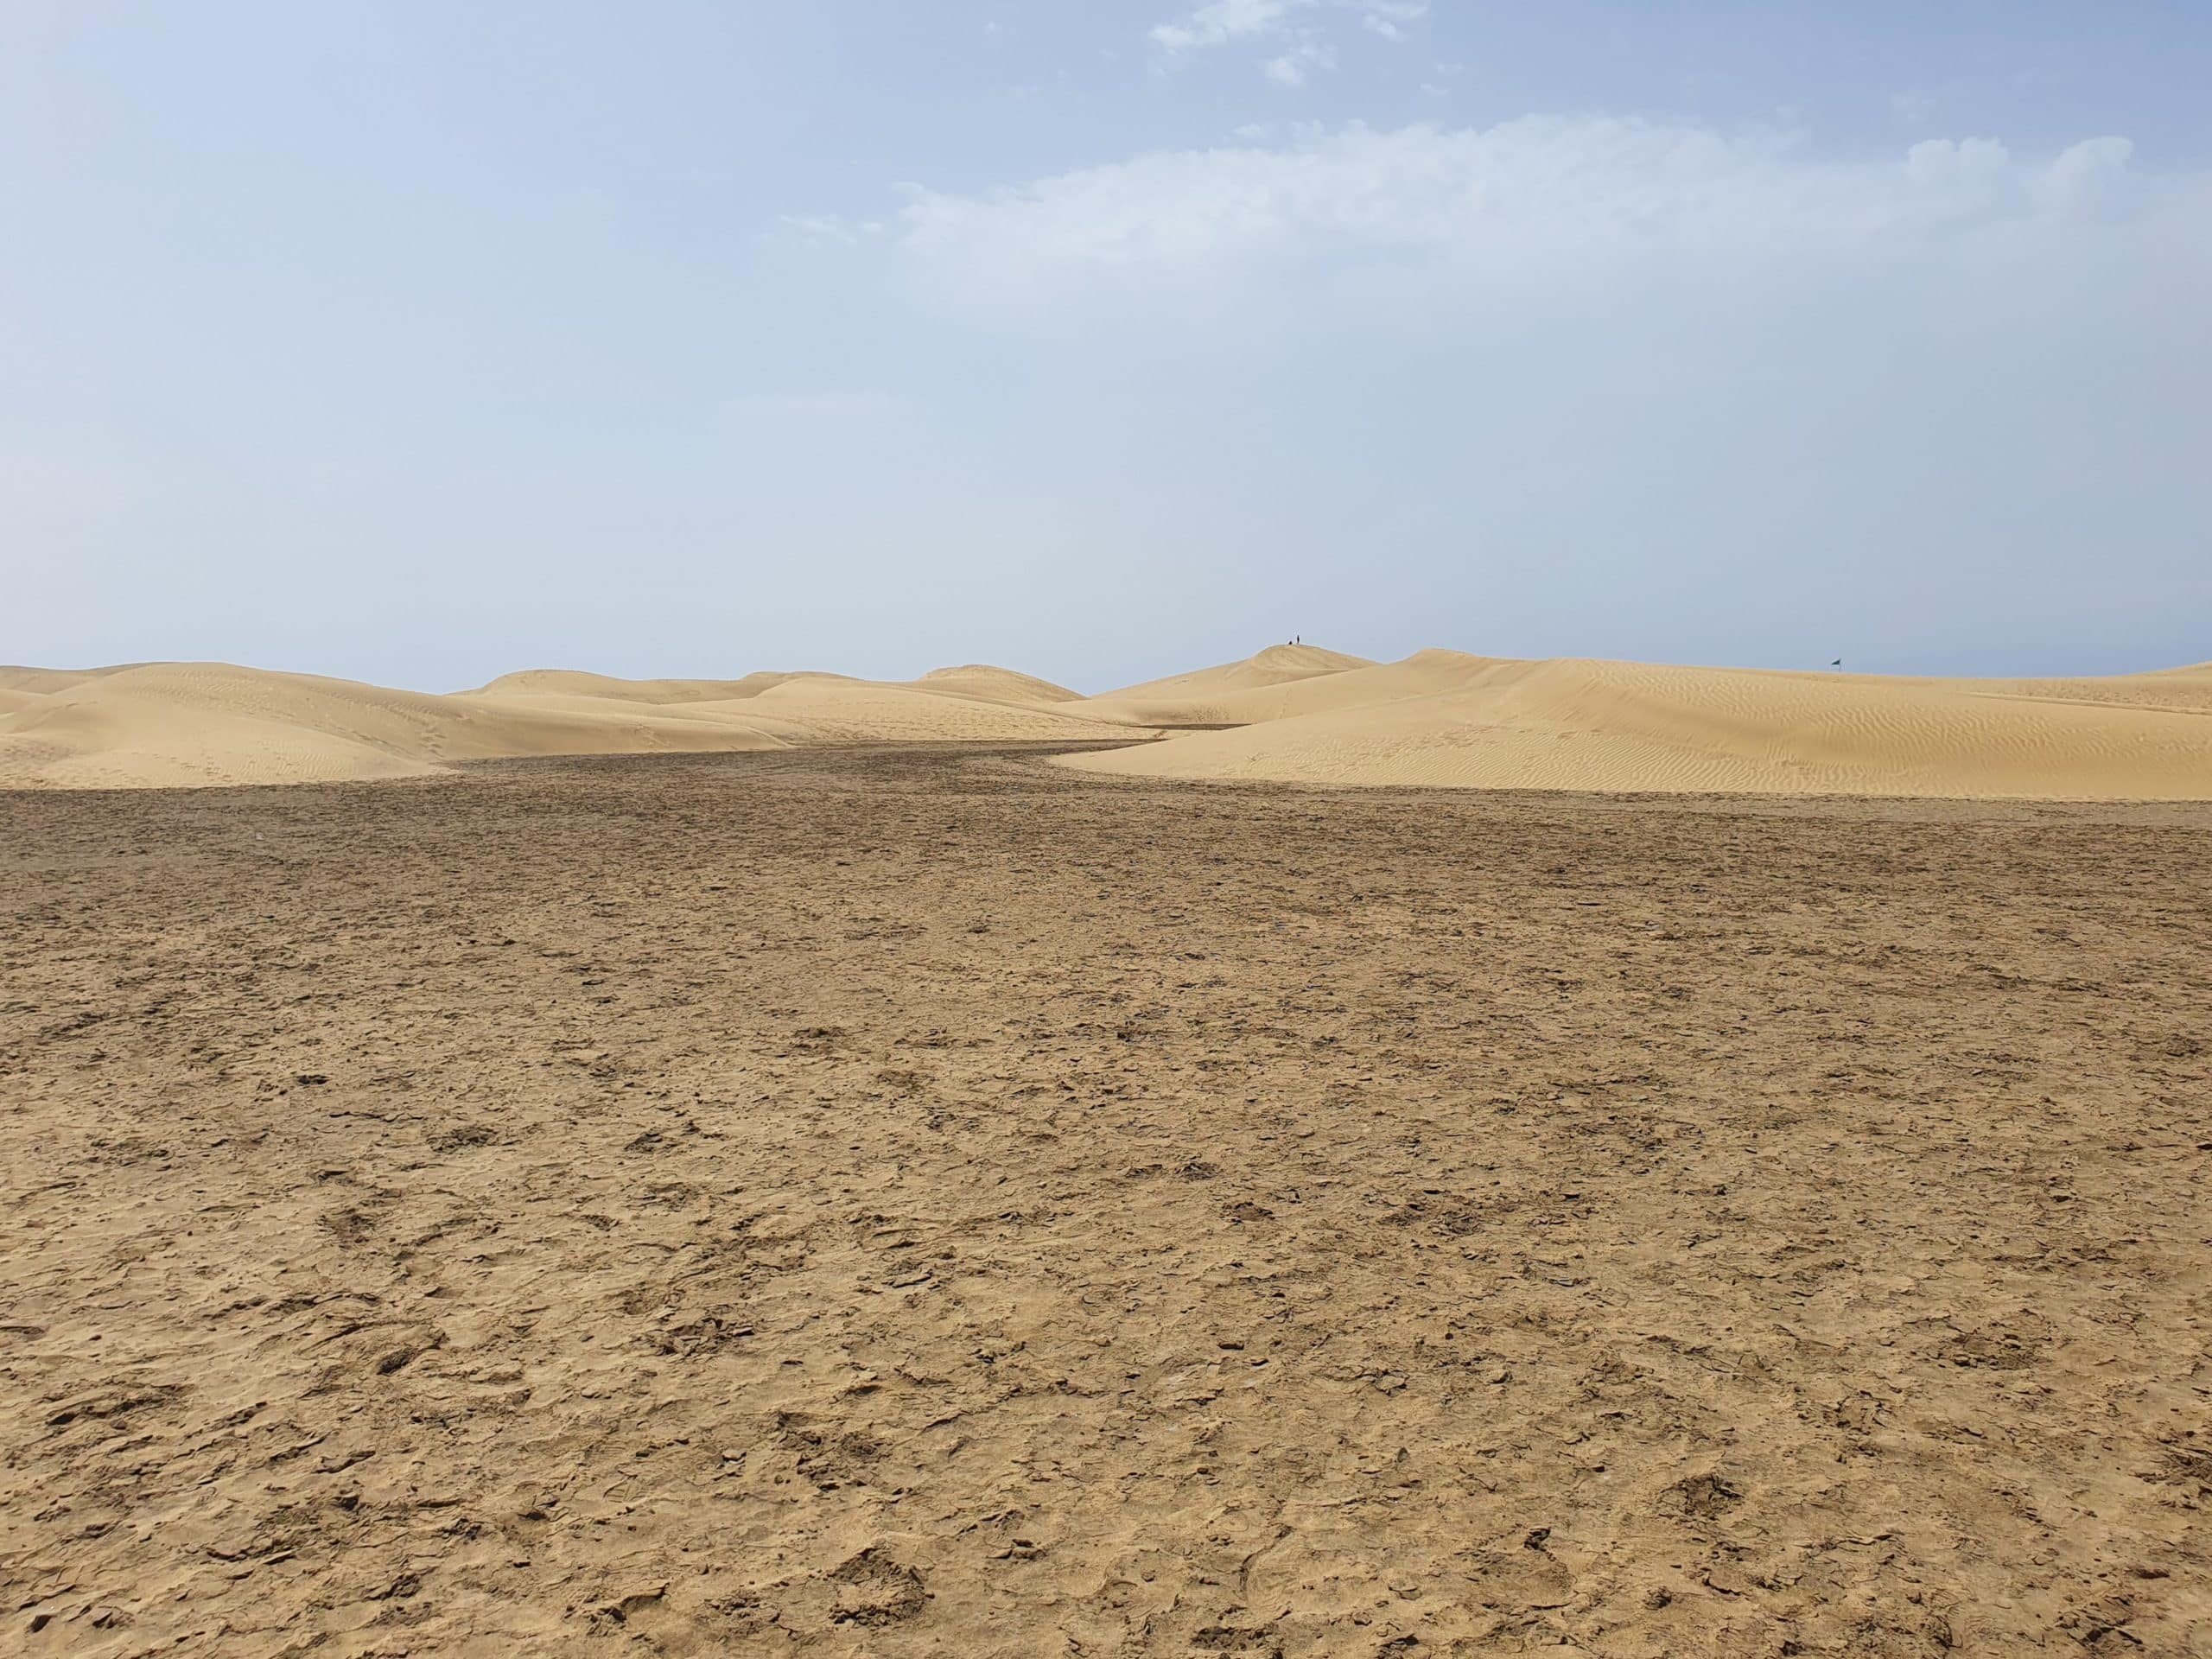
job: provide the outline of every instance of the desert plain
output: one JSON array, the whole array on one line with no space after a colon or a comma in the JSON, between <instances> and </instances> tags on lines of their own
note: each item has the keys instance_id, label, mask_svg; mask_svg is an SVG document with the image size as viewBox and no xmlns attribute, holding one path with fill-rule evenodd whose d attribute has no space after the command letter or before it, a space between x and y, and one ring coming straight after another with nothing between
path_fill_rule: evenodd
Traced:
<instances>
[{"instance_id":1,"label":"desert plain","mask_svg":"<svg viewBox=\"0 0 2212 1659\"><path fill-rule=\"evenodd\" d=\"M893 683L813 674L641 683L541 671L445 698L207 664L0 675L0 1647L32 1655L1688 1655L2202 1654L2212 1635L2212 667L2100 680L1929 681L1421 654L1394 664L1286 648L1101 697L977 666Z\"/></svg>"}]
</instances>

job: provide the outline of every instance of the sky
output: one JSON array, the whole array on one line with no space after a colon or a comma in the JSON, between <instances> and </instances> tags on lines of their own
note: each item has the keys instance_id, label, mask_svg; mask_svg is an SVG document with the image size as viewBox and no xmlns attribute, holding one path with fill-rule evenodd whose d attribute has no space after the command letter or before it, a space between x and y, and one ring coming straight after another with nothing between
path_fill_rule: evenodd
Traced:
<instances>
[{"instance_id":1,"label":"sky","mask_svg":"<svg viewBox=\"0 0 2212 1659\"><path fill-rule=\"evenodd\" d=\"M693 677L808 666L890 677L962 661L996 661L1093 690L1245 653L1294 635L1382 659L1434 645L1483 653L1959 673L2122 671L2212 658L2212 5L2083 3L1453 3L1453 0L0 0L0 661L56 665L208 658L443 691L529 665Z\"/></svg>"}]
</instances>

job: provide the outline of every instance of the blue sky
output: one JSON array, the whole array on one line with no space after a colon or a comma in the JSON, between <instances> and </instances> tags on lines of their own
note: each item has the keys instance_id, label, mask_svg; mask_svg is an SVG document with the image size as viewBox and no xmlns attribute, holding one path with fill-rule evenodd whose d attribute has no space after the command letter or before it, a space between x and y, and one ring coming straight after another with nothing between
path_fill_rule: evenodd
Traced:
<instances>
[{"instance_id":1,"label":"blue sky","mask_svg":"<svg viewBox=\"0 0 2212 1659\"><path fill-rule=\"evenodd\" d=\"M2212 658L2212 6L1452 4L1444 0L1161 0L1161 3L171 3L0 0L0 660L60 664L207 657L449 690L525 664L690 675L814 665L885 676L987 658L1096 689L1297 634L1381 658L1419 648L1967 672L2118 670Z\"/></svg>"}]
</instances>

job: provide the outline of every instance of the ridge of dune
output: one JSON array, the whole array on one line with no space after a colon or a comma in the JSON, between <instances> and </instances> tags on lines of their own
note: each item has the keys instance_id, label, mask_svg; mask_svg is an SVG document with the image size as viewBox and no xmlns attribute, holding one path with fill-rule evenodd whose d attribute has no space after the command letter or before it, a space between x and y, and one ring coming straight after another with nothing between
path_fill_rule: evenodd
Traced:
<instances>
[{"instance_id":1,"label":"ridge of dune","mask_svg":"<svg viewBox=\"0 0 2212 1659\"><path fill-rule=\"evenodd\" d=\"M1231 730L1194 734L1057 763L1090 772L1164 779L1258 780L1316 785L1552 789L1626 792L1836 793L1894 796L2212 799L2212 714L2187 672L2062 681L1980 681L1668 666L1571 658L1529 661L1468 658L1435 667L1442 686L1417 694L1293 713Z\"/></svg>"},{"instance_id":2,"label":"ridge of dune","mask_svg":"<svg viewBox=\"0 0 2212 1659\"><path fill-rule=\"evenodd\" d=\"M762 692L752 704L763 713L798 724L823 741L1090 741L1126 737L1127 728L1081 715L1064 704L1044 706L979 697L921 683L793 679Z\"/></svg>"},{"instance_id":3,"label":"ridge of dune","mask_svg":"<svg viewBox=\"0 0 2212 1659\"><path fill-rule=\"evenodd\" d=\"M1288 644L1272 645L1247 658L1121 688L1065 706L1088 717L1131 725L1180 726L1230 724L1249 717L1249 695L1290 684L1382 666L1368 659L1315 646Z\"/></svg>"},{"instance_id":4,"label":"ridge of dune","mask_svg":"<svg viewBox=\"0 0 2212 1659\"><path fill-rule=\"evenodd\" d=\"M645 705L537 709L467 696L443 697L330 678L209 664L160 664L124 669L65 687L0 716L0 786L151 787L379 779L430 773L466 760L531 755L780 747L778 737L748 727L669 720Z\"/></svg>"},{"instance_id":5,"label":"ridge of dune","mask_svg":"<svg viewBox=\"0 0 2212 1659\"><path fill-rule=\"evenodd\" d=\"M1970 683L1980 694L2206 713L2212 713L2212 667L2194 665L2124 676L2009 679ZM1926 684L1962 683L1940 681L1917 681Z\"/></svg>"},{"instance_id":6,"label":"ridge of dune","mask_svg":"<svg viewBox=\"0 0 2212 1659\"><path fill-rule=\"evenodd\" d=\"M565 719L626 725L646 716L652 730L671 740L662 747L673 750L710 750L722 746L712 741L683 741L693 734L741 730L753 733L767 741L742 747L796 747L814 741L817 735L801 723L761 709L752 698L743 697L657 705L631 703L618 698L545 695L499 700L494 706L499 713L557 721ZM563 750L556 753L617 753L620 750Z\"/></svg>"},{"instance_id":7,"label":"ridge of dune","mask_svg":"<svg viewBox=\"0 0 2212 1659\"><path fill-rule=\"evenodd\" d=\"M156 664L126 664L82 670L55 670L22 665L0 665L0 689L36 695L48 694L89 680Z\"/></svg>"},{"instance_id":8,"label":"ridge of dune","mask_svg":"<svg viewBox=\"0 0 2212 1659\"><path fill-rule=\"evenodd\" d=\"M1093 716L1130 725L1151 727L1243 726L1302 715L1344 710L1450 690L1497 659L1430 648L1397 662L1327 671L1289 679L1162 696L1143 692L1108 694L1075 706Z\"/></svg>"},{"instance_id":9,"label":"ridge of dune","mask_svg":"<svg viewBox=\"0 0 2212 1659\"><path fill-rule=\"evenodd\" d=\"M909 682L880 682L819 672L761 672L731 679L623 680L572 670L524 670L469 692L440 696L219 664L155 663L78 671L0 668L0 788L187 786L424 776L467 761L538 755L727 751L864 742L1157 741L1058 760L1078 770L1142 777L1361 785L2075 798L2212 799L2212 663L2124 676L1964 679L1656 665L1582 658L1509 659L1431 649L1383 664L1314 647L1275 645L1247 659L1083 699L1033 676L982 664L938 669Z\"/></svg>"},{"instance_id":10,"label":"ridge of dune","mask_svg":"<svg viewBox=\"0 0 2212 1659\"><path fill-rule=\"evenodd\" d=\"M957 696L982 701L1044 705L1080 700L1077 692L1040 678L992 664L974 664L934 669L912 681L871 681L821 671L762 671L732 680L695 678L625 679L578 670L538 669L506 673L467 695L498 698L579 696L666 706L753 697L791 682L829 682L851 685L894 686L944 696Z\"/></svg>"},{"instance_id":11,"label":"ridge of dune","mask_svg":"<svg viewBox=\"0 0 2212 1659\"><path fill-rule=\"evenodd\" d=\"M625 681L573 671L540 670L505 676L476 691L442 696L213 663L167 663L81 671L10 670L0 689L0 788L175 787L390 779L433 774L468 761L533 756L735 751L868 741L1076 741L1126 735L1122 729L1048 707L1063 689L1004 670L968 669L911 687L820 673L759 673L734 680Z\"/></svg>"},{"instance_id":12,"label":"ridge of dune","mask_svg":"<svg viewBox=\"0 0 2212 1659\"><path fill-rule=\"evenodd\" d=\"M464 696L499 698L558 696L584 696L610 701L664 705L749 697L790 679L804 677L842 678L845 677L808 671L757 671L734 680L666 678L629 680L582 671L538 668L505 674Z\"/></svg>"},{"instance_id":13,"label":"ridge of dune","mask_svg":"<svg viewBox=\"0 0 2212 1659\"><path fill-rule=\"evenodd\" d=\"M1080 701L1080 693L1032 675L990 664L972 664L934 669L906 683L917 690L967 696L984 701L1046 705Z\"/></svg>"}]
</instances>

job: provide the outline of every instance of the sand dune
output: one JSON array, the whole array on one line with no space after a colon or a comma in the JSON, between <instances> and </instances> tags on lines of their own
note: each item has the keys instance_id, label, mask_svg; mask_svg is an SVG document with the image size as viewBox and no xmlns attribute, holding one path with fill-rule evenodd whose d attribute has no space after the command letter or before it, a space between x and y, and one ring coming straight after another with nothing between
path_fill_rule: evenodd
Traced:
<instances>
[{"instance_id":1,"label":"sand dune","mask_svg":"<svg viewBox=\"0 0 2212 1659\"><path fill-rule=\"evenodd\" d=\"M1185 697L1157 696L1141 688L1086 701L1078 707L1131 724L1167 728L1180 726L1244 726L1310 715L1338 712L1456 689L1475 671L1499 660L1432 648L1398 662L1325 671L1297 678L1211 690L1201 689Z\"/></svg>"},{"instance_id":2,"label":"sand dune","mask_svg":"<svg viewBox=\"0 0 2212 1659\"><path fill-rule=\"evenodd\" d=\"M683 679L627 680L580 671L531 669L502 676L467 696L505 699L550 696L586 696L626 702L664 705L749 697L800 674L763 671L734 680Z\"/></svg>"},{"instance_id":3,"label":"sand dune","mask_svg":"<svg viewBox=\"0 0 2212 1659\"><path fill-rule=\"evenodd\" d=\"M891 685L943 696L964 696L974 700L1042 706L1081 700L1079 693L1032 676L990 664L965 664L933 670L910 682L873 682L819 671L758 671L734 680L673 679L627 680L580 671L531 670L506 674L467 695L506 699L550 696L584 696L664 705L751 698L792 682L821 682L847 685ZM5 685L5 671L0 671L0 685Z\"/></svg>"},{"instance_id":4,"label":"sand dune","mask_svg":"<svg viewBox=\"0 0 2212 1659\"><path fill-rule=\"evenodd\" d=\"M809 677L792 679L760 694L751 705L767 715L795 722L825 741L1077 741L1118 738L1122 729L1057 709L1020 702L988 701L971 695L927 689L922 684L839 681Z\"/></svg>"},{"instance_id":5,"label":"sand dune","mask_svg":"<svg viewBox=\"0 0 2212 1659\"><path fill-rule=\"evenodd\" d=\"M626 681L569 671L531 671L503 677L469 696L530 709L617 709L627 704L650 705L664 719L741 722L796 744L817 741L1044 741L1121 737L1124 734L1079 712L1081 699L1067 689L1017 671L983 664L934 670L913 681L884 683L821 671L762 671L730 681L687 680Z\"/></svg>"},{"instance_id":6,"label":"sand dune","mask_svg":"<svg viewBox=\"0 0 2212 1659\"><path fill-rule=\"evenodd\" d=\"M1045 706L1082 700L1079 694L1068 688L1018 671L986 664L969 664L937 669L906 684L914 689L944 695L963 696L982 701Z\"/></svg>"},{"instance_id":7,"label":"sand dune","mask_svg":"<svg viewBox=\"0 0 2212 1659\"><path fill-rule=\"evenodd\" d=\"M207 664L143 665L84 679L0 717L0 783L10 786L154 787L394 778L435 772L458 761L518 755L773 747L780 739L750 726L670 720L648 705L537 707L467 696L442 697L325 678Z\"/></svg>"},{"instance_id":8,"label":"sand dune","mask_svg":"<svg viewBox=\"0 0 2212 1659\"><path fill-rule=\"evenodd\" d=\"M149 664L81 671L0 668L0 787L153 787L386 779L431 774L467 761L521 756L758 750L856 742L1131 741L1128 747L1066 757L1064 764L1093 772L1189 779L1248 779L1316 785L2074 798L2212 798L2212 664L2132 676L1969 680L1680 667L1580 659L1517 660L1432 650L1387 664L1315 647L1274 645L1249 658L1085 698L1035 677L982 664L948 667L900 683L807 671L633 681L569 670L525 670L466 693L437 696L213 664Z\"/></svg>"},{"instance_id":9,"label":"sand dune","mask_svg":"<svg viewBox=\"0 0 2212 1659\"><path fill-rule=\"evenodd\" d=\"M2049 701L2075 702L2212 714L2212 663L2183 667L2119 677L1996 680L1976 682L1922 680L1910 683L1927 685L1964 684L1988 695L2012 696Z\"/></svg>"},{"instance_id":10,"label":"sand dune","mask_svg":"<svg viewBox=\"0 0 2212 1659\"><path fill-rule=\"evenodd\" d=\"M1313 646L1280 645L1268 647L1249 658L1127 687L1081 701L1069 711L1129 725L1154 726L1222 725L1280 717L1277 707L1260 695L1291 684L1375 667L1370 660Z\"/></svg>"},{"instance_id":11,"label":"sand dune","mask_svg":"<svg viewBox=\"0 0 2212 1659\"><path fill-rule=\"evenodd\" d=\"M114 675L145 664L122 664L86 670L54 670L18 665L0 665L0 689L39 696L63 690L95 678Z\"/></svg>"},{"instance_id":12,"label":"sand dune","mask_svg":"<svg viewBox=\"0 0 2212 1659\"><path fill-rule=\"evenodd\" d=\"M389 779L435 773L462 761L524 756L749 750L855 741L1065 741L1122 735L1122 729L1052 709L1065 690L1011 671L977 665L944 671L911 685L873 683L823 673L764 673L731 681L677 680L631 682L560 670L510 675L472 693L435 696L216 664L156 664L83 672L9 669L0 684L0 787L165 787Z\"/></svg>"},{"instance_id":13,"label":"sand dune","mask_svg":"<svg viewBox=\"0 0 2212 1659\"><path fill-rule=\"evenodd\" d=\"M2212 798L2212 671L2198 668L2103 680L1973 681L1688 668L1573 659L1514 662L1429 652L1370 674L1369 689L1406 688L1407 695L1360 698L1357 672L1335 677L1312 707L1231 731L1189 734L1163 742L1065 760L1078 769L1146 777L1345 785L1676 791L2160 799Z\"/></svg>"}]
</instances>

